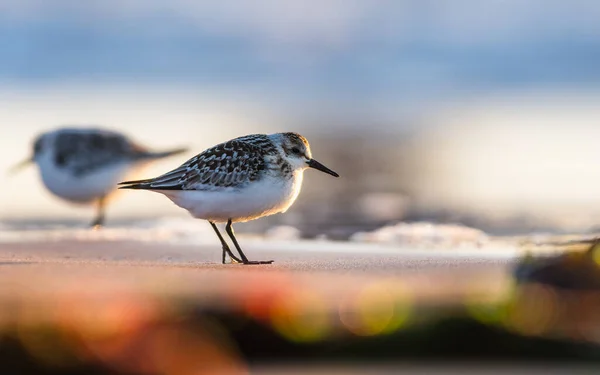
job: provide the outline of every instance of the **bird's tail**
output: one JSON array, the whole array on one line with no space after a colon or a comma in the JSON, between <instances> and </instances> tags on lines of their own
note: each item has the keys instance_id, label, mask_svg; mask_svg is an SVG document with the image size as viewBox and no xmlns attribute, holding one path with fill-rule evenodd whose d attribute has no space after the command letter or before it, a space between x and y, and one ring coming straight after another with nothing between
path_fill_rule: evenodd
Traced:
<instances>
[{"instance_id":1,"label":"bird's tail","mask_svg":"<svg viewBox=\"0 0 600 375\"><path fill-rule=\"evenodd\" d=\"M152 183L154 179L148 179L144 180L136 180L126 181L118 183L119 187L119 189L149 189L151 184Z\"/></svg>"},{"instance_id":2,"label":"bird's tail","mask_svg":"<svg viewBox=\"0 0 600 375\"><path fill-rule=\"evenodd\" d=\"M158 152L154 151L144 150L138 153L138 158L141 159L147 159L151 160L163 158L180 154L188 151L188 148L182 148L179 148L162 152Z\"/></svg>"},{"instance_id":3,"label":"bird's tail","mask_svg":"<svg viewBox=\"0 0 600 375\"><path fill-rule=\"evenodd\" d=\"M161 152L151 151L140 147L137 148L136 159L139 161L148 161L155 160L179 154L186 152L189 148L179 148L167 151ZM144 180L134 180L126 181L118 183L120 189L152 189L151 185L156 179L146 179Z\"/></svg>"}]
</instances>

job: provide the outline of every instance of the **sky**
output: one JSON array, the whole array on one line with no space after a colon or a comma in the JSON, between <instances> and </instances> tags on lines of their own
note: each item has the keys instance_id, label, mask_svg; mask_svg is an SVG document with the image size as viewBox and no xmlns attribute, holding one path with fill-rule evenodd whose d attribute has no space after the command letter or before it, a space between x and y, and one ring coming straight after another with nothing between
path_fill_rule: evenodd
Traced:
<instances>
[{"instance_id":1,"label":"sky","mask_svg":"<svg viewBox=\"0 0 600 375\"><path fill-rule=\"evenodd\" d=\"M68 82L130 84L148 83L181 86L213 86L265 91L294 98L310 96L356 100L377 100L427 98L463 90L491 90L502 87L514 88L547 85L597 86L600 79L600 5L597 1L523 0L324 0L319 2L262 0L210 1L105 0L101 1L38 0L4 1L0 1L0 80L30 85Z\"/></svg>"}]
</instances>

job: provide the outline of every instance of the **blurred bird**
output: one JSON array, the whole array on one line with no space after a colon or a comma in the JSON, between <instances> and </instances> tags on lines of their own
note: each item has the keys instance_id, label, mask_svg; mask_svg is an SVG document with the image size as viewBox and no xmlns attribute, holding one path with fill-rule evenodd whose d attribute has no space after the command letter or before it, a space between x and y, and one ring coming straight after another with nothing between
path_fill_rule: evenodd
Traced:
<instances>
[{"instance_id":1,"label":"blurred bird","mask_svg":"<svg viewBox=\"0 0 600 375\"><path fill-rule=\"evenodd\" d=\"M232 222L244 222L266 216L287 211L300 193L304 169L313 168L336 177L340 175L313 159L308 141L300 134L288 132L267 135L257 134L240 137L217 145L204 151L170 172L152 179L121 182L121 189L142 189L164 194L177 205L187 210L193 217L208 220L222 244L222 263L226 263L226 253L234 262L246 264L269 264L274 261L249 261L236 240L232 227ZM226 223L226 230L241 258L235 256L221 235L215 223Z\"/></svg>"},{"instance_id":2,"label":"blurred bird","mask_svg":"<svg viewBox=\"0 0 600 375\"><path fill-rule=\"evenodd\" d=\"M125 135L112 131L95 128L61 128L41 134L34 140L33 155L14 167L10 172L14 173L26 166L33 163L37 164L44 184L48 190L58 197L73 203L96 205L96 215L92 223L92 227L98 227L103 225L105 221L105 208L107 200L116 190L116 184L136 169L147 163L155 160L185 152L185 147L163 152L155 152L137 144L129 139Z\"/></svg>"}]
</instances>

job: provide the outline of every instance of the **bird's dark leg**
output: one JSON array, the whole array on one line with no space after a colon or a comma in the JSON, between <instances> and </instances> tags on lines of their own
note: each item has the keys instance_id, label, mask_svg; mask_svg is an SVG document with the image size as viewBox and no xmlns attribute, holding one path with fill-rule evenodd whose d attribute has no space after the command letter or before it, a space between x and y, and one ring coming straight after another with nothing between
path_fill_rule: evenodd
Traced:
<instances>
[{"instance_id":1,"label":"bird's dark leg","mask_svg":"<svg viewBox=\"0 0 600 375\"><path fill-rule=\"evenodd\" d=\"M273 263L273 260L267 261L249 261L243 252L236 239L234 235L234 232L232 226L232 221L233 220L229 219L226 226L226 231L233 242L236 248L242 259L243 264L249 265L262 264L269 264Z\"/></svg>"},{"instance_id":2,"label":"bird's dark leg","mask_svg":"<svg viewBox=\"0 0 600 375\"><path fill-rule=\"evenodd\" d=\"M232 260L234 262L238 263L242 263L243 261L236 257L231 251L228 245L223 238L219 231L217 227L213 222L209 221L209 222L217 235L222 245L222 263L226 265L226 254L228 254Z\"/></svg>"},{"instance_id":3,"label":"bird's dark leg","mask_svg":"<svg viewBox=\"0 0 600 375\"><path fill-rule=\"evenodd\" d=\"M105 197L101 197L97 202L96 209L97 209L96 216L92 222L90 226L95 229L99 228L103 226L105 221Z\"/></svg>"}]
</instances>

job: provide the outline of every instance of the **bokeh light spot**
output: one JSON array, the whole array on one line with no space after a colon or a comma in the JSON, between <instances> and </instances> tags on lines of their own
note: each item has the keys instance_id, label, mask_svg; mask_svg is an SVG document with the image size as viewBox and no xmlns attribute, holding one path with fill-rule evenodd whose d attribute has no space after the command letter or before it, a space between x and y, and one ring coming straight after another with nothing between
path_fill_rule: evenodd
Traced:
<instances>
[{"instance_id":1,"label":"bokeh light spot","mask_svg":"<svg viewBox=\"0 0 600 375\"><path fill-rule=\"evenodd\" d=\"M397 284L387 283L373 283L360 290L358 294L347 300L340 307L340 320L349 331L360 336L370 336L394 332L404 324L410 315L411 307L404 293L399 290Z\"/></svg>"},{"instance_id":2,"label":"bokeh light spot","mask_svg":"<svg viewBox=\"0 0 600 375\"><path fill-rule=\"evenodd\" d=\"M297 291L275 302L271 310L271 323L278 332L285 337L293 341L300 342L312 342L321 340L327 337L331 330L331 317L327 310L325 303L319 295L315 293L307 291Z\"/></svg>"},{"instance_id":3,"label":"bokeh light spot","mask_svg":"<svg viewBox=\"0 0 600 375\"><path fill-rule=\"evenodd\" d=\"M554 324L558 318L560 306L555 291L551 288L547 286L539 284L529 284L523 286L516 294L514 299L508 308L508 312L504 324L510 329L524 335L530 335L537 336L546 333Z\"/></svg>"}]
</instances>

